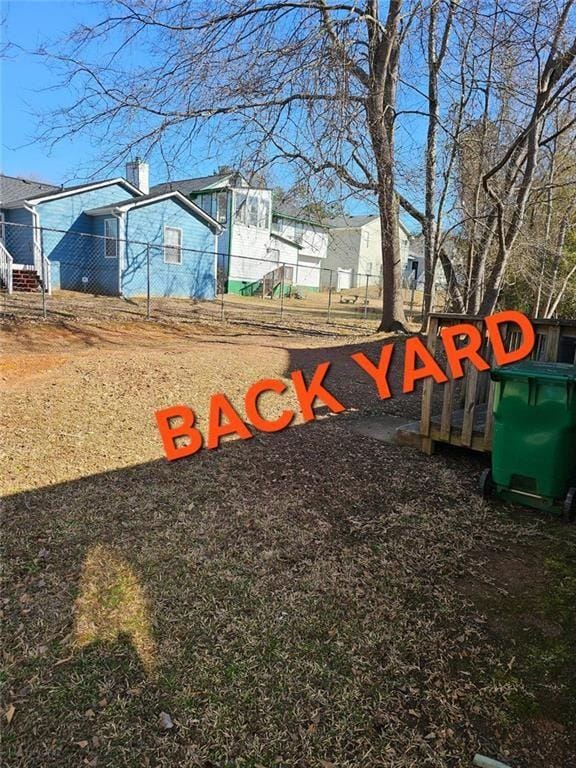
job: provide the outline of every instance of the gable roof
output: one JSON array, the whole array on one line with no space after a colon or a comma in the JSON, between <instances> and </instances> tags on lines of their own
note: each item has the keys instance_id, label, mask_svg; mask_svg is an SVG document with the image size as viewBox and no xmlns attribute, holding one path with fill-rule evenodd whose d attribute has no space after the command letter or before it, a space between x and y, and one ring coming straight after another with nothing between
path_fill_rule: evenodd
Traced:
<instances>
[{"instance_id":1,"label":"gable roof","mask_svg":"<svg viewBox=\"0 0 576 768\"><path fill-rule=\"evenodd\" d=\"M55 185L23 178L0 174L0 205L14 201L24 199L28 196L50 192L59 189Z\"/></svg>"},{"instance_id":2,"label":"gable roof","mask_svg":"<svg viewBox=\"0 0 576 768\"><path fill-rule=\"evenodd\" d=\"M234 181L236 177L240 177L245 181L239 172L230 172L228 173L216 174L208 176L185 179L170 181L152 186L150 191L156 194L160 194L172 191L178 191L185 195L200 192L204 190L215 189L227 186L234 186L234 183L227 184L227 182Z\"/></svg>"},{"instance_id":3,"label":"gable roof","mask_svg":"<svg viewBox=\"0 0 576 768\"><path fill-rule=\"evenodd\" d=\"M378 214L373 214L371 215L343 215L335 217L329 220L328 224L331 229L350 228L360 228L380 218Z\"/></svg>"},{"instance_id":4,"label":"gable roof","mask_svg":"<svg viewBox=\"0 0 576 768\"><path fill-rule=\"evenodd\" d=\"M328 221L323 222L309 213L308 211L291 203L281 203L273 205L273 216L281 218L287 218L311 224L323 228L328 228Z\"/></svg>"},{"instance_id":5,"label":"gable roof","mask_svg":"<svg viewBox=\"0 0 576 768\"><path fill-rule=\"evenodd\" d=\"M61 198L76 194L80 192L92 190L114 185L120 185L135 196L142 196L143 194L139 189L122 177L111 179L98 181L65 187L55 187L47 191L32 194L12 201L4 207L19 207L25 204L33 204Z\"/></svg>"},{"instance_id":6,"label":"gable roof","mask_svg":"<svg viewBox=\"0 0 576 768\"><path fill-rule=\"evenodd\" d=\"M111 203L107 205L85 211L86 214L94 216L110 214L118 212L125 212L135 208L141 207L167 199L172 199L177 202L189 212L195 214L204 220L212 228L215 233L219 233L223 230L222 225L209 215L200 207L187 198L180 191L171 191L160 194L152 193Z\"/></svg>"},{"instance_id":7,"label":"gable roof","mask_svg":"<svg viewBox=\"0 0 576 768\"><path fill-rule=\"evenodd\" d=\"M330 229L353 229L360 228L379 219L379 214L363 215L347 215L345 214L329 220L328 225ZM409 239L412 237L410 232L400 219L398 222L399 226L404 232Z\"/></svg>"}]
</instances>

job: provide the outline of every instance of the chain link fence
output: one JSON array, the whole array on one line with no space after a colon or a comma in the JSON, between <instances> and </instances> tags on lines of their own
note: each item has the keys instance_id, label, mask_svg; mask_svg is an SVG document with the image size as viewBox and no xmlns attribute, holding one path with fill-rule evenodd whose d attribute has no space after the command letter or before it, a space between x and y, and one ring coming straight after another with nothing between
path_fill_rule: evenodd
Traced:
<instances>
[{"instance_id":1,"label":"chain link fence","mask_svg":"<svg viewBox=\"0 0 576 768\"><path fill-rule=\"evenodd\" d=\"M298 262L291 264L273 258L267 259L183 248L176 238L164 238L163 244L118 239L114 237L30 226L5 222L0 245L0 267L1 311L4 318L32 318L106 320L212 321L280 327L302 331L356 333L374 331L379 324L382 299L382 280L379 274L358 274L348 270L338 270ZM418 321L421 314L423 294L415 279L406 277L403 286L406 312L409 320ZM437 309L443 309L443 295L437 290ZM230 279L234 275L252 275L244 280Z\"/></svg>"}]
</instances>

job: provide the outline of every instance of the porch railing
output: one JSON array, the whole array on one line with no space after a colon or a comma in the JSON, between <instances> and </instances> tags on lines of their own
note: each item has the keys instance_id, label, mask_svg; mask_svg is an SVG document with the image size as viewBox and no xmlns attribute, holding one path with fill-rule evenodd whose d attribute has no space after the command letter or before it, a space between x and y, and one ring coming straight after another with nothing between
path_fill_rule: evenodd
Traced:
<instances>
[{"instance_id":1,"label":"porch railing","mask_svg":"<svg viewBox=\"0 0 576 768\"><path fill-rule=\"evenodd\" d=\"M273 270L267 273L261 278L262 282L263 298L274 298L278 289L283 290L283 287L290 286L293 281L293 267L282 264Z\"/></svg>"},{"instance_id":2,"label":"porch railing","mask_svg":"<svg viewBox=\"0 0 576 768\"><path fill-rule=\"evenodd\" d=\"M432 454L435 443L446 443L479 451L491 451L493 420L492 414L494 387L489 371L479 372L474 366L464 363L465 376L457 381L449 377L448 383L438 385L431 379L426 379L423 385L421 418L419 427L422 450ZM535 360L576 363L576 320L534 319L533 323L536 333L536 342L530 358ZM474 324L480 331L483 339L481 355L492 365L492 350L489 344L483 318L450 314L430 314L427 343L428 349L434 354L440 346L439 341L443 328L463 322ZM502 326L502 334L508 351L517 348L521 340L516 325Z\"/></svg>"},{"instance_id":3,"label":"porch railing","mask_svg":"<svg viewBox=\"0 0 576 768\"><path fill-rule=\"evenodd\" d=\"M41 277L44 291L49 295L53 294L52 293L51 276L51 265L49 260L46 256L42 255L41 258L42 259L41 264Z\"/></svg>"},{"instance_id":4,"label":"porch railing","mask_svg":"<svg viewBox=\"0 0 576 768\"><path fill-rule=\"evenodd\" d=\"M0 240L0 280L10 295L13 291L13 258L6 248L3 242Z\"/></svg>"}]
</instances>

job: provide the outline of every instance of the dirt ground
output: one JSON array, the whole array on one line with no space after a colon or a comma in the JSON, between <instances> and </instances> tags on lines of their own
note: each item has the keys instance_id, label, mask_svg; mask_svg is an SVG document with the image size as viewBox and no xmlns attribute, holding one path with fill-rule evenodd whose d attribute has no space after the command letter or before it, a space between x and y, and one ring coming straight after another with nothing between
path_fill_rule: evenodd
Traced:
<instances>
[{"instance_id":1,"label":"dirt ground","mask_svg":"<svg viewBox=\"0 0 576 768\"><path fill-rule=\"evenodd\" d=\"M0 294L0 312L3 316L15 320L43 318L44 313L50 321L100 323L133 321L150 317L156 320L175 322L208 322L220 325L221 331L226 332L225 325L232 323L249 324L273 332L280 326L286 330L305 334L312 332L329 337L336 335L355 335L373 333L378 326L381 313L381 299L376 286L370 286L367 298L364 289L351 289L339 292L323 292L305 291L299 293L300 298L268 299L230 294L220 295L211 301L152 297L148 304L145 297L130 298L103 296L60 290L45 296L40 293L26 293ZM410 321L419 323L423 297L421 291L405 290L405 312ZM445 303L441 293L437 297L436 310L443 311Z\"/></svg>"},{"instance_id":2,"label":"dirt ground","mask_svg":"<svg viewBox=\"0 0 576 768\"><path fill-rule=\"evenodd\" d=\"M432 457L361 436L351 428L356 418L385 413L418 418L419 393L379 402L369 381L349 359L359 349L376 359L383 336L302 335L283 327L257 328L236 323L168 324L65 319L58 322L11 322L2 330L2 489L4 494L3 683L3 763L8 766L178 766L356 768L361 766L458 768L471 765L475 751L502 760L514 768L567 768L576 750L576 661L574 657L575 532L555 519L483 501L474 491L484 457L445 449ZM181 402L193 407L204 430L210 394L224 391L241 411L245 388L263 376L288 380L291 370L311 371L322 360L332 362L327 385L347 408L337 417L320 408L318 421L222 446L176 463L165 462L153 411ZM283 398L265 397L267 416L295 404L289 391ZM400 391L400 354L394 364L391 388Z\"/></svg>"}]
</instances>

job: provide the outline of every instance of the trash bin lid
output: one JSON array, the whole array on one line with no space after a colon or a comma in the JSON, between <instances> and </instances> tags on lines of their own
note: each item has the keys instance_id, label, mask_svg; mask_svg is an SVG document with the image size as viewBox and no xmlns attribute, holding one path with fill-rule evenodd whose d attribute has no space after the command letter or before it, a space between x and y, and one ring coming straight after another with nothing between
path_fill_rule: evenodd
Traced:
<instances>
[{"instance_id":1,"label":"trash bin lid","mask_svg":"<svg viewBox=\"0 0 576 768\"><path fill-rule=\"evenodd\" d=\"M576 364L559 363L549 362L542 362L529 360L519 362L504 366L496 366L491 369L491 377L496 380L505 379L524 379L526 378L559 382L576 382Z\"/></svg>"}]
</instances>

